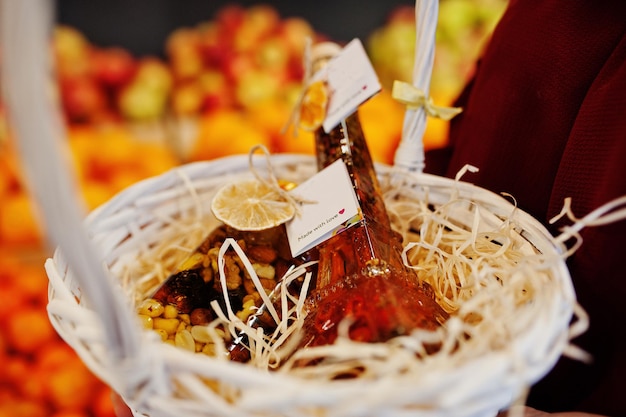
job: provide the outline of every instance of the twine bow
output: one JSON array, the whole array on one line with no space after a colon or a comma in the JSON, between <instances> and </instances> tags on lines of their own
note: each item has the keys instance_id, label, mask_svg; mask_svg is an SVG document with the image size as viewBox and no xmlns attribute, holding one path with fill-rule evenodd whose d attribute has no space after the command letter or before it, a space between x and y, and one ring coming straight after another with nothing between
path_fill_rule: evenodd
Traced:
<instances>
[{"instance_id":1,"label":"twine bow","mask_svg":"<svg viewBox=\"0 0 626 417\"><path fill-rule=\"evenodd\" d=\"M425 93L420 89L411 84L396 80L393 85L392 92L392 97L396 100L405 105L410 109L414 109L423 108L428 116L445 120L449 120L462 112L462 108L458 107L448 107L435 105L431 97L426 97Z\"/></svg>"},{"instance_id":2,"label":"twine bow","mask_svg":"<svg viewBox=\"0 0 626 417\"><path fill-rule=\"evenodd\" d=\"M293 193L289 192L282 188L274 172L271 162L269 150L262 144L259 144L252 147L249 152L248 157L249 168L257 180L278 194L279 198L291 205L294 208L296 216L300 216L301 212L300 206L303 204L311 204L316 203L315 201L307 200ZM263 177L253 164L253 156L257 150L261 150L266 159L267 172L269 179Z\"/></svg>"}]
</instances>

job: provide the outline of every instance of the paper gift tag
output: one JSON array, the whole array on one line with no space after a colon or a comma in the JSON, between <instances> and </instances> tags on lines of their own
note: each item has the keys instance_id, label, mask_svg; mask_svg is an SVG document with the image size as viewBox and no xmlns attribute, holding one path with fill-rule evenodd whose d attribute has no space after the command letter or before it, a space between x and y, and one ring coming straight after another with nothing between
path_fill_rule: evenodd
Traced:
<instances>
[{"instance_id":1,"label":"paper gift tag","mask_svg":"<svg viewBox=\"0 0 626 417\"><path fill-rule=\"evenodd\" d=\"M354 39L344 47L340 53L331 60L314 76L314 80L326 80L330 95L326 116L323 123L324 132L328 132L338 125L340 121L354 112L359 106L381 90L381 85L374 69L360 40Z\"/></svg>"},{"instance_id":2,"label":"paper gift tag","mask_svg":"<svg viewBox=\"0 0 626 417\"><path fill-rule=\"evenodd\" d=\"M347 168L343 160L339 159L291 191L293 195L306 202L300 206L300 214L286 224L286 229L291 252L294 257L318 245L326 240L359 222L363 217L352 184Z\"/></svg>"}]
</instances>

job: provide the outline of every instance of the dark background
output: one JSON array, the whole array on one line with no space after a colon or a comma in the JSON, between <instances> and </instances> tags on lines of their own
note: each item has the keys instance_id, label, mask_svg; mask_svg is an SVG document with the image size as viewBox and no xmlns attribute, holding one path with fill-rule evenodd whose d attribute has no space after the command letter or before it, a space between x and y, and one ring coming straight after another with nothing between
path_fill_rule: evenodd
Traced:
<instances>
[{"instance_id":1,"label":"dark background","mask_svg":"<svg viewBox=\"0 0 626 417\"><path fill-rule=\"evenodd\" d=\"M174 29L186 26L192 27L201 22L211 20L215 12L226 4L238 4L245 7L261 3L274 6L282 17L298 16L307 20L317 32L324 34L337 41L348 41L356 37L364 40L375 29L383 25L391 11L399 5L414 5L415 1L405 0L329 0L307 1L289 0L267 1L262 2L256 1L166 0L56 0L57 22L70 25L78 29L93 43L99 46L122 46L136 55L155 55L162 56L165 39Z\"/></svg>"}]
</instances>

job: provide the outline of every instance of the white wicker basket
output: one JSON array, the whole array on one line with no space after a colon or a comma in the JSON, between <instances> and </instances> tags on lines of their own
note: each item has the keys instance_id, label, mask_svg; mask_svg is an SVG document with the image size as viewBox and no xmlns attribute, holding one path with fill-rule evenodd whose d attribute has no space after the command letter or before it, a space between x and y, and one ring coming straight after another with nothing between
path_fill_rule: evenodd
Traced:
<instances>
[{"instance_id":1,"label":"white wicker basket","mask_svg":"<svg viewBox=\"0 0 626 417\"><path fill-rule=\"evenodd\" d=\"M248 366L224 361L175 348L154 337L137 323L136 331L141 339L141 360L124 364L124 373L106 350L106 337L99 316L84 300L69 267L59 252L45 265L50 279L50 317L59 334L71 345L94 372L121 394L138 415L154 416L336 416L359 415L488 416L509 405L531 384L546 373L566 348L569 341L569 324L573 314L575 299L568 272L561 257L561 250L541 224L500 196L470 184L425 174L405 174L403 187L405 198L427 200L435 205L447 202L453 196L470 201L487 210L480 227L494 231L505 221L513 222L522 240L529 242L526 249L530 256L538 251L557 260L550 263L547 280L541 277L541 295L528 306L519 308L519 323L492 323L493 326L506 326L512 334L506 347L476 354L471 351L415 362L412 371L374 380L331 381L302 378L288 374L263 372ZM173 232L168 230L181 214L210 218L210 198L220 185L240 176L251 176L246 155L207 162L191 164L132 186L92 213L87 220L88 232L96 244L113 276L119 278L113 284L122 287L127 295L127 304L132 308L137 297L135 283L141 276L121 272L132 266L133 260ZM298 155L276 155L271 157L278 176L296 181L307 179L315 170L313 157ZM457 212L456 222L470 226L474 219L473 209ZM383 185L394 175L394 169L379 165L378 170ZM137 390L129 391L129 377L143 380ZM217 394L209 380L218 380L223 385L221 394Z\"/></svg>"},{"instance_id":2,"label":"white wicker basket","mask_svg":"<svg viewBox=\"0 0 626 417\"><path fill-rule=\"evenodd\" d=\"M422 107L408 109L401 145L396 155L396 168L378 166L381 184L391 184L389 198L428 203L436 207L455 200L449 214L452 223L473 230L494 231L507 224L523 254L545 260L540 270L528 271L520 276L534 291L527 301L509 309L510 314L483 320L485 326L497 330L495 338L475 333L467 345L418 359L410 348L411 338L402 339L402 343L362 344L350 348L370 350L372 358L385 366L377 377L337 380L304 376L291 372L271 372L213 357L190 353L162 342L154 333L143 329L134 310L137 300L147 295L146 276L138 266L138 259L154 255L154 269L168 270L176 259L175 253L163 264L155 260L164 258L154 252L158 242L189 232L179 227L181 219L193 218L211 221L209 198L221 185L237 177L250 175L247 156L238 156L184 166L132 186L89 215L83 228L81 212L74 203L69 175L60 158L58 143L63 134L54 102L41 96L49 87L46 34L52 23L51 7L45 0L17 2L2 0L4 71L5 81L25 161L51 237L61 248L45 263L50 282L48 314L57 332L73 347L88 367L123 397L137 416L164 417L239 416L468 416L492 416L524 394L526 388L550 370L560 355L568 348L576 301L561 247L541 224L500 196L470 184L420 173L423 160L422 139L426 114ZM434 24L437 14L437 0L417 1L418 28L429 28L418 35L415 84L427 94L434 49ZM277 176L299 182L311 176L316 169L312 156L276 155L271 158ZM449 334L462 332L460 320L452 317L441 332ZM499 291L475 289L476 297L498 299ZM189 234L190 249L211 226ZM416 174L397 167L416 169Z\"/></svg>"}]
</instances>

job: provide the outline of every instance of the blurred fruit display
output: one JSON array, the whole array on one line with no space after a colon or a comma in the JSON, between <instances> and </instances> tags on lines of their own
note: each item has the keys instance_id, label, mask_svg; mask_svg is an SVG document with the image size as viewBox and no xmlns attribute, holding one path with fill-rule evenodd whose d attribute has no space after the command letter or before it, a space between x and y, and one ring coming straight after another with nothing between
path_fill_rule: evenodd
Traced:
<instances>
[{"instance_id":1,"label":"blurred fruit display","mask_svg":"<svg viewBox=\"0 0 626 417\"><path fill-rule=\"evenodd\" d=\"M253 145L264 144L273 152L312 153L313 140L310 132L285 128L300 93L303 73L302 64L305 39L325 40L306 20L298 17L283 17L271 6L259 5L246 8L234 5L222 8L212 19L194 27L184 27L172 32L164 46L164 58L149 56L137 57L120 47L98 47L73 27L57 26L52 44L57 66L58 98L65 119L72 166L86 209L95 208L129 185L189 161L210 159L237 153L246 153ZM0 417L114 417L115 413L110 390L90 373L73 351L56 334L46 316L47 282L42 262L50 250L45 244L45 231L38 223L36 208L30 200L6 119L5 110L0 103L0 301L0 359L5 367L0 376ZM412 7L400 7L392 12L386 24L363 41L385 89L361 108L362 124L375 160L390 164L401 135L404 108L389 96L392 80L410 81L415 47L415 27ZM431 94L437 104L449 105L471 73L475 58L505 6L506 0L442 0ZM424 140L426 149L445 145L448 123L430 120Z\"/></svg>"}]
</instances>

